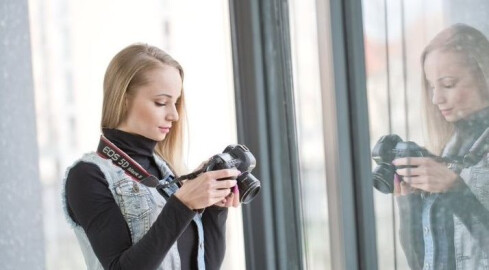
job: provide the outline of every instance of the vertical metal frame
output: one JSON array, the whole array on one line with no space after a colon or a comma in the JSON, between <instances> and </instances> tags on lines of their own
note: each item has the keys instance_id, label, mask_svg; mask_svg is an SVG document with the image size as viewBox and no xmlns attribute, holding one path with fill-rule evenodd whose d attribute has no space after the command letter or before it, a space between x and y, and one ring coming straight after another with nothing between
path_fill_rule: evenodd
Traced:
<instances>
[{"instance_id":1,"label":"vertical metal frame","mask_svg":"<svg viewBox=\"0 0 489 270\"><path fill-rule=\"evenodd\" d=\"M248 145L257 158L259 164L254 173L262 180L262 194L249 205L243 206L247 269L303 269L303 249L298 178L299 180L295 127L287 1L273 0L252 0L248 1L230 1L238 131L239 142ZM327 175L333 269L377 269L377 259L371 176L368 122L361 8L361 2L353 0L317 0L321 72L323 98L325 146Z\"/></svg>"},{"instance_id":2,"label":"vertical metal frame","mask_svg":"<svg viewBox=\"0 0 489 270\"><path fill-rule=\"evenodd\" d=\"M331 244L332 269L377 269L377 261L375 224L373 202L369 140L368 114L366 92L365 61L364 54L361 1L351 0L317 0L318 35L323 103L326 164Z\"/></svg>"},{"instance_id":3,"label":"vertical metal frame","mask_svg":"<svg viewBox=\"0 0 489 270\"><path fill-rule=\"evenodd\" d=\"M288 13L288 2L284 0L265 0L235 1L230 0L231 31L232 35L238 133L238 141L248 146L257 158L257 167L253 172L262 182L261 194L250 204L243 206L243 215L247 269L266 270L281 269L303 269L302 251L301 218L299 203L299 168L295 123Z\"/></svg>"}]
</instances>

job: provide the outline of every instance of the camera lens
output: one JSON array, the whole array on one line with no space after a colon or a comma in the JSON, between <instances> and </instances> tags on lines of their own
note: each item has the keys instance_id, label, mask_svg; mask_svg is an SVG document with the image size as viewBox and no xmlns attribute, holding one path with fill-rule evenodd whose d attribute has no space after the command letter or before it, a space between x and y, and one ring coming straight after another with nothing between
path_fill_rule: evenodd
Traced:
<instances>
[{"instance_id":1,"label":"camera lens","mask_svg":"<svg viewBox=\"0 0 489 270\"><path fill-rule=\"evenodd\" d=\"M375 168L373 171L373 183L375 188L381 192L386 194L388 193L392 193L394 190L394 180L395 168L392 164L384 163Z\"/></svg>"},{"instance_id":2,"label":"camera lens","mask_svg":"<svg viewBox=\"0 0 489 270\"><path fill-rule=\"evenodd\" d=\"M261 187L259 180L250 173L248 172L244 172L244 173L239 176L238 175L237 182L240 193L240 202L244 204L250 203L259 192Z\"/></svg>"}]
</instances>

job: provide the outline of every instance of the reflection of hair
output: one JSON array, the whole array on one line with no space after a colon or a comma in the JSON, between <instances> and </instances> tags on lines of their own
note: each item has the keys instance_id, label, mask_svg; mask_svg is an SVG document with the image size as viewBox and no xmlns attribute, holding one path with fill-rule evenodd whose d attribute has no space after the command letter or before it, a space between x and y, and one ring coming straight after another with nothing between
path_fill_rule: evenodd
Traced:
<instances>
[{"instance_id":1,"label":"reflection of hair","mask_svg":"<svg viewBox=\"0 0 489 270\"><path fill-rule=\"evenodd\" d=\"M147 83L146 72L165 66L170 66L176 68L179 72L183 82L184 74L181 65L168 54L159 48L145 44L134 44L127 47L114 56L106 70L104 81L104 89L101 128L117 128L126 117L127 110L125 101L128 96L134 94L135 89ZM183 168L182 150L183 144L183 130L185 115L184 93L182 88L181 95L177 104L177 110L179 114L179 120L173 123L171 131L167 135L165 139L157 144L155 151L158 155L170 163L169 165L181 173Z\"/></svg>"},{"instance_id":2,"label":"reflection of hair","mask_svg":"<svg viewBox=\"0 0 489 270\"><path fill-rule=\"evenodd\" d=\"M481 83L487 92L489 83L489 42L485 36L478 30L467 25L459 23L451 26L438 33L423 51L421 58L423 86L424 93L423 97L427 119L427 126L429 138L431 141L432 150L439 154L453 133L453 123L445 121L440 111L431 102L431 95L424 68L424 63L428 54L436 50L451 51L458 53L466 57L469 67L473 67L472 71L477 72L475 77L481 79ZM481 95L488 98L489 93Z\"/></svg>"}]
</instances>

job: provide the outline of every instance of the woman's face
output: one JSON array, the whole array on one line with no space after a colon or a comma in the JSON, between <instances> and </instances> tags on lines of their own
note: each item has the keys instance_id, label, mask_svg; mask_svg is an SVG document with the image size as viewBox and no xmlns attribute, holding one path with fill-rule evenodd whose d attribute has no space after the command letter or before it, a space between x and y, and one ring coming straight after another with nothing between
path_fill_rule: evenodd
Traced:
<instances>
[{"instance_id":1,"label":"woman's face","mask_svg":"<svg viewBox=\"0 0 489 270\"><path fill-rule=\"evenodd\" d=\"M179 120L179 115L177 111L176 104L181 94L182 84L182 80L178 70L173 67L165 65L164 67L153 69L145 73L148 82L134 90L133 94L127 97L126 102L128 110L124 121L117 128L126 132L138 134L155 141L162 141L170 131L173 122Z\"/></svg>"},{"instance_id":2,"label":"woman's face","mask_svg":"<svg viewBox=\"0 0 489 270\"><path fill-rule=\"evenodd\" d=\"M489 105L487 95L481 94L486 91L485 85L481 80L476 67L470 65L466 58L463 54L451 51L446 51L436 50L429 53L426 57L424 64L424 70L432 99L432 103L436 105L447 122L454 122L465 118L471 114L484 108Z\"/></svg>"}]
</instances>

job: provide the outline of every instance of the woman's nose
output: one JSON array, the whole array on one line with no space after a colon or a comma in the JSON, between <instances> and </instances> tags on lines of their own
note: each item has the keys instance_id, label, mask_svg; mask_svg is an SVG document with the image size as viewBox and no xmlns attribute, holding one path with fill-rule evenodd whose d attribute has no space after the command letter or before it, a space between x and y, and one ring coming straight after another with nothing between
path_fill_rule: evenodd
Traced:
<instances>
[{"instance_id":1,"label":"woman's nose","mask_svg":"<svg viewBox=\"0 0 489 270\"><path fill-rule=\"evenodd\" d=\"M433 88L432 103L433 104L435 105L442 104L445 102L445 95L444 97L443 91L437 88Z\"/></svg>"},{"instance_id":2,"label":"woman's nose","mask_svg":"<svg viewBox=\"0 0 489 270\"><path fill-rule=\"evenodd\" d=\"M179 119L179 114L177 109L176 106L172 106L172 109L167 116L167 119L171 121L178 121Z\"/></svg>"}]
</instances>

